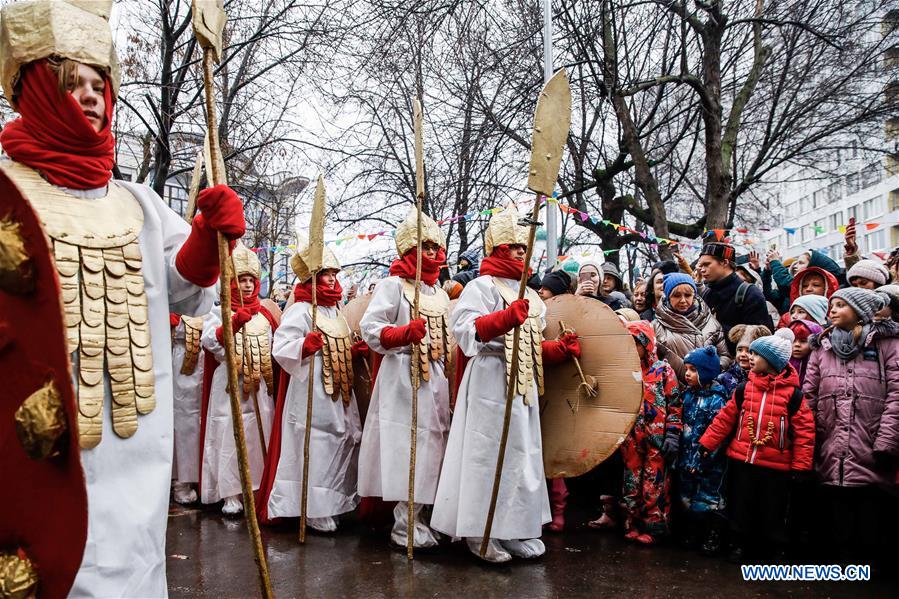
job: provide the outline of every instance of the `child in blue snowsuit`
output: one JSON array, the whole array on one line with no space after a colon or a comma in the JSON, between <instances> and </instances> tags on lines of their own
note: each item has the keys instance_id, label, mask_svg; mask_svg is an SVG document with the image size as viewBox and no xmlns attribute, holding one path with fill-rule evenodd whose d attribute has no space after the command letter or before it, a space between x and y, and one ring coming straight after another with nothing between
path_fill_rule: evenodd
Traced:
<instances>
[{"instance_id":1,"label":"child in blue snowsuit","mask_svg":"<svg viewBox=\"0 0 899 599\"><path fill-rule=\"evenodd\" d=\"M720 372L720 359L714 346L705 346L692 351L684 358L686 387L682 394L682 416L683 428L677 464L678 480L678 498L684 513L685 537L689 545L701 538L701 550L704 555L715 555L721 551L721 533L726 523L724 512L724 481L726 466L724 452L701 461L699 440L714 418L727 402L729 397L723 386L715 380Z\"/></svg>"}]
</instances>

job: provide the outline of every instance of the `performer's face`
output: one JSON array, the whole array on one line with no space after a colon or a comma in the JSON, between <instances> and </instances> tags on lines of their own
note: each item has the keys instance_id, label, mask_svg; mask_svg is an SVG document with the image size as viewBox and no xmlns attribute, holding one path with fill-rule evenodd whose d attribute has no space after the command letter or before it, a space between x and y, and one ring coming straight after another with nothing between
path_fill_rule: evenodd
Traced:
<instances>
[{"instance_id":1,"label":"performer's face","mask_svg":"<svg viewBox=\"0 0 899 599\"><path fill-rule=\"evenodd\" d=\"M78 103L87 119L97 133L105 127L105 118L106 110L104 92L106 81L98 71L91 67L80 63L76 73L76 78L71 93Z\"/></svg>"},{"instance_id":2,"label":"performer's face","mask_svg":"<svg viewBox=\"0 0 899 599\"><path fill-rule=\"evenodd\" d=\"M431 260L436 259L438 252L439 254L440 246L434 242L428 241L424 241L422 244L422 255L427 258Z\"/></svg>"},{"instance_id":3,"label":"performer's face","mask_svg":"<svg viewBox=\"0 0 899 599\"><path fill-rule=\"evenodd\" d=\"M321 272L318 277L319 284L324 285L333 290L337 280L337 271L332 269L328 269Z\"/></svg>"},{"instance_id":4,"label":"performer's face","mask_svg":"<svg viewBox=\"0 0 899 599\"><path fill-rule=\"evenodd\" d=\"M254 276L245 274L246 275L240 275L238 279L238 286L243 296L246 297L251 295L255 289L256 280Z\"/></svg>"},{"instance_id":5,"label":"performer's face","mask_svg":"<svg viewBox=\"0 0 899 599\"><path fill-rule=\"evenodd\" d=\"M519 261L523 262L525 258L526 254L526 245L509 245L509 252L510 258Z\"/></svg>"}]
</instances>

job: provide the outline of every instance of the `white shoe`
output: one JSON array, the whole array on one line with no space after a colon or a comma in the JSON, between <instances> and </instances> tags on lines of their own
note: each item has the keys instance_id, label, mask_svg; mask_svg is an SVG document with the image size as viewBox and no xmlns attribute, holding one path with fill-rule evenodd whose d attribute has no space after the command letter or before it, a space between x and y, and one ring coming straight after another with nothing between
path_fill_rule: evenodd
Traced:
<instances>
[{"instance_id":1,"label":"white shoe","mask_svg":"<svg viewBox=\"0 0 899 599\"><path fill-rule=\"evenodd\" d=\"M325 517L323 518L307 518L306 521L308 527L320 532L330 533L337 530L337 520L333 517Z\"/></svg>"},{"instance_id":2,"label":"white shoe","mask_svg":"<svg viewBox=\"0 0 899 599\"><path fill-rule=\"evenodd\" d=\"M223 507L222 508L222 512L224 515L231 516L237 515L242 513L244 508L240 495L236 495L226 498L225 498Z\"/></svg>"},{"instance_id":3,"label":"white shoe","mask_svg":"<svg viewBox=\"0 0 899 599\"><path fill-rule=\"evenodd\" d=\"M539 539L530 539L526 540L506 540L500 541L500 544L514 556L527 559L539 557L545 553L545 544Z\"/></svg>"},{"instance_id":4,"label":"white shoe","mask_svg":"<svg viewBox=\"0 0 899 599\"><path fill-rule=\"evenodd\" d=\"M496 539L489 539L486 552L482 559L494 563L502 563L510 561L512 557L502 546ZM466 544L471 552L480 558L480 549L482 538L466 538Z\"/></svg>"},{"instance_id":5,"label":"white shoe","mask_svg":"<svg viewBox=\"0 0 899 599\"><path fill-rule=\"evenodd\" d=\"M198 499L196 491L191 487L190 483L185 483L175 482L173 485L173 497L175 502L182 505L187 505L196 503Z\"/></svg>"},{"instance_id":6,"label":"white shoe","mask_svg":"<svg viewBox=\"0 0 899 599\"><path fill-rule=\"evenodd\" d=\"M394 509L394 514L395 522L391 532L391 541L399 547L406 547L408 539L407 537L408 525L408 503L402 502L398 502ZM414 504L414 521L413 528L414 532L413 545L416 548L430 548L436 546L438 543L436 536L432 533L429 527L420 521L420 517L423 504Z\"/></svg>"}]
</instances>

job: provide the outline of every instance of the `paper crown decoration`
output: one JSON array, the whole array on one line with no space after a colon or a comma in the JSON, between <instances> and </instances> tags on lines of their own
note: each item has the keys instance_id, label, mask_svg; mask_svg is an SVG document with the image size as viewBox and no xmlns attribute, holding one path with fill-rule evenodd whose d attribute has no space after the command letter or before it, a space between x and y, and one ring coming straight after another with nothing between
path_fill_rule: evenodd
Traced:
<instances>
[{"instance_id":1,"label":"paper crown decoration","mask_svg":"<svg viewBox=\"0 0 899 599\"><path fill-rule=\"evenodd\" d=\"M489 221L485 237L485 255L491 255L495 247L502 245L527 245L529 228L519 224L520 216L515 204L510 202L504 209L494 214Z\"/></svg>"},{"instance_id":2,"label":"paper crown decoration","mask_svg":"<svg viewBox=\"0 0 899 599\"><path fill-rule=\"evenodd\" d=\"M235 278L244 275L251 275L258 279L261 277L261 267L257 254L245 246L242 242L238 241L232 252L232 257L235 273Z\"/></svg>"},{"instance_id":3,"label":"paper crown decoration","mask_svg":"<svg viewBox=\"0 0 899 599\"><path fill-rule=\"evenodd\" d=\"M397 228L395 234L395 241L398 254L402 256L411 249L417 247L417 209L412 207L403 222ZM442 248L446 249L446 241L445 236L439 226L433 219L422 213L422 242L429 241L437 244Z\"/></svg>"}]
</instances>

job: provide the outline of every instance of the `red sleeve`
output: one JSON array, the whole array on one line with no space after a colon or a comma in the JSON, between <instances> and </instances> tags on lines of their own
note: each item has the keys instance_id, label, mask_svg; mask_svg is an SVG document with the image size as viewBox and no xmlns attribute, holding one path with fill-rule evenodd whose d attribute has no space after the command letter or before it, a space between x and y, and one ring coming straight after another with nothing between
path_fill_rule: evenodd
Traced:
<instances>
[{"instance_id":1,"label":"red sleeve","mask_svg":"<svg viewBox=\"0 0 899 599\"><path fill-rule=\"evenodd\" d=\"M793 415L790 423L793 441L792 453L791 470L807 471L812 469L813 465L815 436L815 428L814 417L811 410L805 400L802 400L800 407Z\"/></svg>"},{"instance_id":2,"label":"red sleeve","mask_svg":"<svg viewBox=\"0 0 899 599\"><path fill-rule=\"evenodd\" d=\"M553 365L563 363L568 357L568 351L562 342L558 340L544 340L542 343L542 357L544 365Z\"/></svg>"},{"instance_id":3,"label":"red sleeve","mask_svg":"<svg viewBox=\"0 0 899 599\"><path fill-rule=\"evenodd\" d=\"M716 451L727 438L732 433L736 423L738 410L735 399L732 396L725 406L715 417L705 432L700 439L699 443L710 451Z\"/></svg>"}]
</instances>

